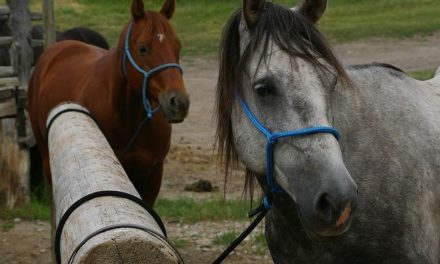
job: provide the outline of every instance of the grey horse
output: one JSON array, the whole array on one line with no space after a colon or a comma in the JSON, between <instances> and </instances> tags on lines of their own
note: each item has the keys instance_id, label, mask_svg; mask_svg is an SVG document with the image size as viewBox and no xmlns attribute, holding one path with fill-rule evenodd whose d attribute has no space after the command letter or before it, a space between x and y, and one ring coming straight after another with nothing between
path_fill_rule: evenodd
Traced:
<instances>
[{"instance_id":1,"label":"grey horse","mask_svg":"<svg viewBox=\"0 0 440 264\"><path fill-rule=\"evenodd\" d=\"M220 53L220 69L217 86L217 136L219 152L229 169L240 161L246 168L247 181L257 180L265 194L269 210L266 216L265 234L274 263L336 263L340 264L383 263L409 264L418 263L440 264L440 68L432 80L422 81L416 80L397 68L386 64L372 64L343 67L315 26L327 7L326 0L301 0L296 8L289 9L263 0L244 0L243 8L237 11L225 26ZM315 133L293 137L280 138L273 142L273 170L268 170L269 158L265 156L269 136L261 132L265 129L273 133L320 126L337 129L342 137L338 140L332 133ZM274 182L269 181L268 173L273 173ZM278 186L280 191L274 193L273 184Z\"/></svg>"}]
</instances>

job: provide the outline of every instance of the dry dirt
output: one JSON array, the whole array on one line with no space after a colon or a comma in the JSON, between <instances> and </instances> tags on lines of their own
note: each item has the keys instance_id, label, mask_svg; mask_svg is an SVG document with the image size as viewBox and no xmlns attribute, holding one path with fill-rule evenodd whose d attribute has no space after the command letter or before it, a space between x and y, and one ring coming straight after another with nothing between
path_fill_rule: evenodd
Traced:
<instances>
[{"instance_id":1,"label":"dry dirt","mask_svg":"<svg viewBox=\"0 0 440 264\"><path fill-rule=\"evenodd\" d=\"M191 95L191 107L189 116L185 122L174 126L172 143L172 147L168 157L164 173L164 180L160 197L165 198L174 198L184 196L194 197L198 199L217 197L223 197L224 189L224 181L221 169L217 165L213 149L215 129L213 118L214 95L217 72L217 62L215 57L193 57L182 60L187 88ZM343 62L347 64L354 64L374 62L383 62L392 64L406 71L414 71L432 69L440 66L440 31L430 36L402 40L388 39L370 39L362 41L335 45L336 52ZM39 221L31 222L24 222L17 219L14 228L6 232L0 231L0 263L50 263L50 227L48 223ZM166 223L170 237L187 240L189 244L181 249L181 253L188 263L210 263L219 253L222 247L213 244L214 237L218 234L232 229L241 230L247 223L223 222L207 222L190 225L172 222ZM225 263L272 263L268 255L257 255L251 250L239 248ZM196 193L184 191L185 184L196 182L201 179L208 180L218 187L218 191L209 193ZM240 173L233 178L228 180L226 191L226 198L242 197L243 179Z\"/></svg>"}]
</instances>

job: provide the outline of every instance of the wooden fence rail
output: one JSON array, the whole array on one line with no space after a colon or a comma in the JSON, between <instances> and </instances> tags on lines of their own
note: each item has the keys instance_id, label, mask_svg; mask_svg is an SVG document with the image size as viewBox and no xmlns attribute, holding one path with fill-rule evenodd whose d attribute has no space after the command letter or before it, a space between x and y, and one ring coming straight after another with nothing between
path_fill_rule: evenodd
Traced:
<instances>
[{"instance_id":1,"label":"wooden fence rail","mask_svg":"<svg viewBox=\"0 0 440 264\"><path fill-rule=\"evenodd\" d=\"M62 104L55 108L48 117L47 123L49 127L48 140L52 176L53 196L56 220L58 227L58 232L59 248L61 263L184 263L178 253L164 237L164 233L153 214L145 210L141 205L126 197L105 196L92 199L78 204L77 202L97 193L105 191L120 192L140 200L139 195L129 180L106 139L91 117L79 111L88 112L85 108L75 104ZM101 233L96 230L107 230Z\"/></svg>"}]
</instances>

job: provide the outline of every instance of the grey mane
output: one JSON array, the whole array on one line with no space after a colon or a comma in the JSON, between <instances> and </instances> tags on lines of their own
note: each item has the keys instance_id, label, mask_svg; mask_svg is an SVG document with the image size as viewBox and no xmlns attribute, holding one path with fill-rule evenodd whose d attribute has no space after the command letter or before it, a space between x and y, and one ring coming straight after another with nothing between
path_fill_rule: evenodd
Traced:
<instances>
[{"instance_id":1,"label":"grey mane","mask_svg":"<svg viewBox=\"0 0 440 264\"><path fill-rule=\"evenodd\" d=\"M393 72L397 72L406 74L403 70L393 65L387 63L373 62L374 63L366 64L361 64L351 65L347 68L349 69L353 69L358 70L369 68L382 68L386 70L388 70L389 73Z\"/></svg>"}]
</instances>

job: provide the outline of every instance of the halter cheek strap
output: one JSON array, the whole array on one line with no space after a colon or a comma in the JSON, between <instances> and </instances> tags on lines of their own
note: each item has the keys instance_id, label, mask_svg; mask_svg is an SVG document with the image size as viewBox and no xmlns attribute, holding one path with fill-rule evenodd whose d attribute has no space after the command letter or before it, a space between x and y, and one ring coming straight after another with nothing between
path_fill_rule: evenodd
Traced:
<instances>
[{"instance_id":1,"label":"halter cheek strap","mask_svg":"<svg viewBox=\"0 0 440 264\"><path fill-rule=\"evenodd\" d=\"M280 193L285 191L275 182L273 175L273 169L274 165L273 156L273 146L280 138L291 137L296 137L314 134L319 133L329 133L333 135L338 141L340 137L339 132L335 128L326 126L322 126L312 127L289 131L278 132L272 133L267 128L263 126L253 114L250 110L245 101L240 97L238 97L239 102L244 112L253 124L261 133L265 135L267 139L266 144L266 176L267 190L264 197L263 204L266 209L270 209L272 201L272 195L275 193Z\"/></svg>"},{"instance_id":2,"label":"halter cheek strap","mask_svg":"<svg viewBox=\"0 0 440 264\"><path fill-rule=\"evenodd\" d=\"M127 58L132 66L139 72L144 76L142 87L142 99L144 108L147 114L147 119L151 119L154 113L159 109L158 107L154 109L152 107L150 101L148 97L148 84L149 78L158 72L168 68L178 68L182 72L183 72L182 68L179 64L175 63L169 63L160 65L147 71L143 70L135 61L131 54L129 47L129 40L131 32L132 27L132 23L129 23L126 35L125 42L124 54L123 59L123 68L125 73L127 72L126 63Z\"/></svg>"}]
</instances>

